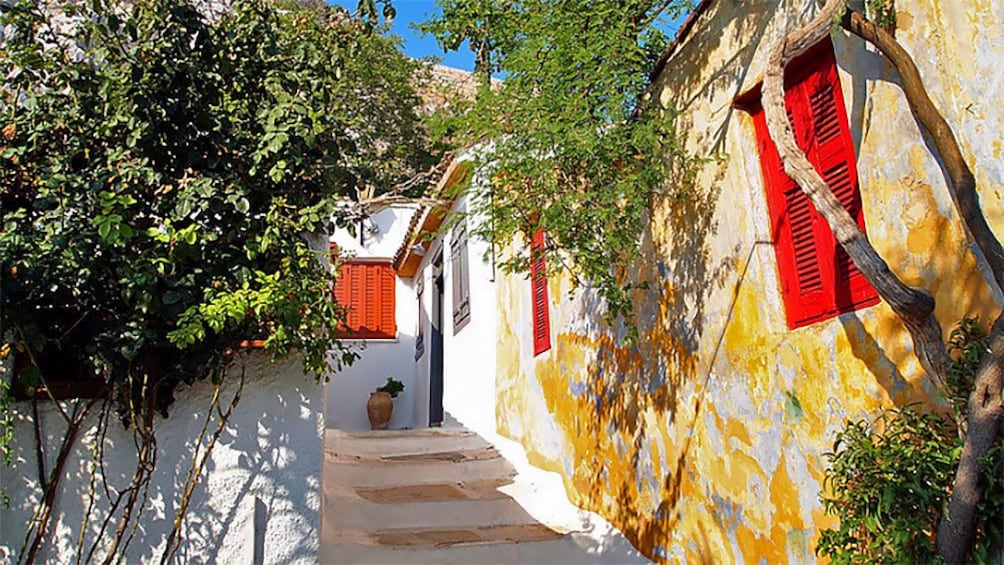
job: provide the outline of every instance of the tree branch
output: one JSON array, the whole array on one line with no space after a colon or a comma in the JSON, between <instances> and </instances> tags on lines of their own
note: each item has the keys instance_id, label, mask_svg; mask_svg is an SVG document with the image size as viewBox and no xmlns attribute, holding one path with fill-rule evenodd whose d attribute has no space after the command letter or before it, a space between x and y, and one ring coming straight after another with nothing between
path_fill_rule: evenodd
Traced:
<instances>
[{"instance_id":1,"label":"tree branch","mask_svg":"<svg viewBox=\"0 0 1004 565\"><path fill-rule=\"evenodd\" d=\"M918 120L928 132L948 171L951 187L950 193L966 229L984 255L998 288L1004 292L1004 247L990 228L982 210L974 176L961 152L960 146L952 129L930 99L917 68L911 56L893 36L867 19L857 11L847 10L841 21L844 28L876 46L896 68L902 80L903 90L910 107Z\"/></svg>"},{"instance_id":2,"label":"tree branch","mask_svg":"<svg viewBox=\"0 0 1004 565\"><path fill-rule=\"evenodd\" d=\"M949 564L958 564L970 562L969 556L976 537L978 505L984 494L985 486L983 479L985 456L1000 439L1001 427L1004 422L1004 400L1001 393L1004 388L1004 312L994 323L988 338L989 350L976 375L973 389L968 400L967 432L946 513L942 517L938 528L937 543L939 555Z\"/></svg>"},{"instance_id":3,"label":"tree branch","mask_svg":"<svg viewBox=\"0 0 1004 565\"><path fill-rule=\"evenodd\" d=\"M976 535L978 505L983 495L984 456L999 440L1004 417L1004 402L1001 391L1004 386L1004 313L994 323L989 339L989 353L977 373L968 404L965 439L947 510L940 521L937 540L939 554L947 563L963 563L968 560ZM893 63L902 80L903 90L911 110L929 134L948 171L951 197L968 233L982 252L998 289L1004 290L1004 248L989 226L980 204L974 176L961 152L960 146L950 126L931 100L912 57L892 35L868 20L859 12L847 9L841 21L844 28L873 44Z\"/></svg>"}]
</instances>

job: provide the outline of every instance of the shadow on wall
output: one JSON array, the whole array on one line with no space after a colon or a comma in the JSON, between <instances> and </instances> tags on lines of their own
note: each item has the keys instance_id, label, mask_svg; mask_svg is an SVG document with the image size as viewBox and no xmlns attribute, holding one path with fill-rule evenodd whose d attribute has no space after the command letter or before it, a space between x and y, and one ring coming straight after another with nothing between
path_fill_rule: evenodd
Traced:
<instances>
[{"instance_id":1,"label":"shadow on wall","mask_svg":"<svg viewBox=\"0 0 1004 565\"><path fill-rule=\"evenodd\" d=\"M867 42L856 36L849 36L838 44L838 62L845 59L855 69L851 77L851 105L848 115L856 153L859 157L859 175L863 193L893 194L886 207L870 211L869 217L879 220L868 227L870 238L893 272L910 284L930 291L936 299L935 314L946 337L964 316L977 316L986 324L995 317L1000 308L988 285L990 277L978 260L951 203L951 177L930 135L907 105L900 76L884 56L869 49ZM840 320L855 357L864 362L893 403L898 406L921 402L933 409L938 407L936 386L927 378L906 379L897 368L914 361L910 338L896 317L890 314L880 319L877 334L883 336L884 346L867 332L858 315L852 313L842 316ZM893 155L862 152L863 138L868 137L873 145L895 136L900 136L903 152ZM958 132L962 131L958 124L949 124ZM982 164L970 162L975 170Z\"/></svg>"},{"instance_id":2,"label":"shadow on wall","mask_svg":"<svg viewBox=\"0 0 1004 565\"><path fill-rule=\"evenodd\" d=\"M316 562L318 552L322 445L322 386L303 373L298 360L271 365L266 359L254 358L247 363L247 378L241 400L217 443L196 488L183 525L181 546L175 557L182 562ZM110 539L122 507L104 534L99 531L111 503L130 485L137 455L132 436L112 414L106 435L99 437L96 417L91 418L67 461L46 543L38 558L44 562L73 562L90 491L94 489L96 502L91 517L83 522L86 548L100 537ZM212 394L212 384L203 382L179 390L169 418L156 421L157 461L137 525L130 522L128 536L132 535L125 561L158 562L175 517L184 483ZM30 405L18 402L14 465L3 473L3 487L14 503L4 512L0 554L17 555L28 523L39 497L33 426ZM42 406L41 415L47 470L51 467L65 428L61 418L51 407ZM99 439L104 450L103 462L91 485L92 451ZM224 411L231 398L239 377L231 371L222 397ZM208 434L215 428L218 416L214 413ZM104 543L95 553L95 558L103 556Z\"/></svg>"},{"instance_id":3,"label":"shadow on wall","mask_svg":"<svg viewBox=\"0 0 1004 565\"><path fill-rule=\"evenodd\" d=\"M736 262L728 257L715 261L710 257L709 239L720 229L715 219L719 195L718 182L709 182L707 187L695 187L684 196L656 206L642 240L637 267L632 276L649 284L634 296L634 312L639 338L633 344L622 341L624 327L609 328L596 317L589 319L586 333L567 333L558 335L558 350L593 350L596 356L582 360L582 367L563 367L555 383L542 383L545 390L573 390L568 409L551 406L552 414L573 439L575 464L572 478L580 504L603 513L641 549L658 556L671 529L668 521L679 495L679 483L686 471L685 449L676 460L677 467L668 473L661 472L652 446L663 443L665 431L650 426L672 426L679 415L699 411L700 397L687 396L699 379L698 368L699 350L705 328L707 298L726 284ZM582 298L581 312L600 312L604 310L595 295L586 293ZM682 409L680 402L695 402L695 407Z\"/></svg>"},{"instance_id":4,"label":"shadow on wall","mask_svg":"<svg viewBox=\"0 0 1004 565\"><path fill-rule=\"evenodd\" d=\"M730 253L709 253L710 242L726 239L742 242L746 233L728 236L737 226L718 226L715 219L729 211L718 209L720 179L712 179L683 199L656 204L637 264L638 279L651 281L649 288L636 294L635 310L640 339L633 345L622 344L620 328L609 328L591 316L574 332L557 336L558 363L536 365L549 412L569 442L562 460L575 502L602 513L642 550L656 559L675 560L681 543L688 558L711 560L732 554L735 559L770 553L776 558L811 558L813 534L825 520L814 507L825 452L832 444L832 433L845 417L881 406L932 400L933 391L925 378L904 377L899 368L915 366L909 337L885 304L842 316L835 322L793 332L773 331L760 321L754 279L742 281L750 262L743 264L750 241ZM938 303L937 317L948 329L967 312L979 312L985 320L998 309L971 252L958 253L964 236L957 221L943 215L929 185L914 182L908 186L872 186L877 194L909 197L908 210L886 203L887 210L868 212L890 229L877 243L892 268L909 282L933 291ZM713 134L691 140L691 146L724 149L733 113L731 105L710 107L739 94L774 9L767 3L744 4L740 11L729 3L713 3L707 18L728 23L725 32L696 34L674 60L671 75L702 77L703 83L671 92L679 111L714 121ZM728 401L718 393L745 395L759 423L742 422L742 411L713 403ZM717 335L730 319L733 350L714 359ZM604 311L595 297L586 293L579 310L588 314ZM725 52L725 43L742 46L719 63L708 54ZM806 374L836 376L832 383L807 382ZM738 531L746 536L743 548L727 547ZM684 520L688 538L673 537ZM745 356L743 365L734 365L730 355ZM790 362L772 358L784 354L795 359ZM712 378L712 367L727 375ZM761 275L774 285L773 272ZM711 445L724 445L725 451L715 452Z\"/></svg>"},{"instance_id":5,"label":"shadow on wall","mask_svg":"<svg viewBox=\"0 0 1004 565\"><path fill-rule=\"evenodd\" d=\"M695 188L682 197L655 205L648 231L643 233L638 278L649 281L649 288L636 294L635 312L639 335L637 343L628 346L619 344L610 328L604 328L595 320L592 329L600 329L595 343L577 343L589 338L574 334L563 334L559 339L578 346L587 345L596 349L595 359L578 369L585 382L571 384L579 408L554 413L571 415L571 420L560 424L575 437L573 482L579 502L604 514L637 546L655 558L666 559L668 543L678 514L676 507L681 498L681 483L688 477L686 445L670 445L665 429L650 429L651 425L673 426L678 416L686 413L689 426L696 422L704 397L692 394L703 386L698 368L701 343L707 317L706 302L712 292L725 287L739 258L711 259L708 243L720 228L715 219L720 193L721 167L711 181ZM750 4L745 17L735 21L732 40L749 41L703 83L690 91L671 89L673 96L669 101L684 117L698 101L716 99L721 89L734 89L730 96L737 96L767 23L767 4ZM698 34L674 60L674 68L703 69L709 64L707 58L726 37L720 34ZM733 109L729 108L713 139L695 138L692 146L705 147L709 152L698 157L709 158L723 148ZM702 539L694 539L693 555L713 556L706 533ZM586 299L582 312L602 312L601 306ZM676 463L669 469L663 469L660 459ZM679 403L689 403L685 410Z\"/></svg>"}]
</instances>

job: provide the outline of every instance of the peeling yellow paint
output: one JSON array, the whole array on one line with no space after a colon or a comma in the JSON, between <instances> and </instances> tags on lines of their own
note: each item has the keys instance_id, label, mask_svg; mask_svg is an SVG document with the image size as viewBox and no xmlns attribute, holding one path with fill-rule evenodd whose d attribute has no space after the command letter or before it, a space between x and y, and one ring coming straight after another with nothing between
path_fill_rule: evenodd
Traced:
<instances>
[{"instance_id":1,"label":"peeling yellow paint","mask_svg":"<svg viewBox=\"0 0 1004 565\"><path fill-rule=\"evenodd\" d=\"M702 171L700 187L687 200L655 202L636 267L638 276L653 283L634 298L640 338L634 345L618 339L618 330L604 325L595 297L580 289L569 299L570 281L558 275L549 280L553 348L534 358L529 334L530 298L525 278L500 276L496 287L499 310L497 385L499 432L524 443L531 462L562 475L571 500L605 516L650 557L665 562L813 562L820 530L836 525L820 504L827 453L845 420L869 417L879 409L913 403L941 407L934 385L922 374L903 326L885 303L791 331L785 325L772 249L752 242L770 238L751 122L731 107L731 99L762 74L762 51L782 20L747 3L714 2L705 22L676 54L659 99L678 104L693 134L690 147L704 155L711 140L727 155ZM858 167L869 238L894 272L936 296L936 314L946 333L964 315L994 316L1000 309L954 211L942 169L921 136L894 80L873 80L892 70L859 44L839 36L835 40L845 90L858 137ZM983 1L960 7L946 0L898 0L899 39L913 51L923 74L941 89L933 94L937 105L972 99L979 103L968 114L988 121L962 131L965 151L975 156L975 170L990 225L999 232L1004 220L1000 131L1004 118L1000 105L986 104L972 91L973 78L994 71L1004 50L994 25L999 7ZM988 54L982 57L969 42L978 40ZM857 72L873 83L858 86Z\"/></svg>"}]
</instances>

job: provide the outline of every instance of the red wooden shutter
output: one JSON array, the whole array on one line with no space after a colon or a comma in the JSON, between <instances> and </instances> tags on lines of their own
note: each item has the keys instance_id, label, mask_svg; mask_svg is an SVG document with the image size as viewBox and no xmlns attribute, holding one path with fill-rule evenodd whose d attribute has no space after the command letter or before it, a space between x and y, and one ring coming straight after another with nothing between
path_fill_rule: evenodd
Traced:
<instances>
[{"instance_id":1,"label":"red wooden shutter","mask_svg":"<svg viewBox=\"0 0 1004 565\"><path fill-rule=\"evenodd\" d=\"M819 267L820 260L817 239L818 214L808 198L800 188L784 171L778 153L767 132L765 120L761 109L755 121L759 141L761 164L767 187L768 206L772 223L779 274L789 324L792 328L817 313L828 309L829 300L825 282ZM785 97L789 115L799 146L806 151L811 145L804 127L804 117L796 92L789 88Z\"/></svg>"},{"instance_id":2,"label":"red wooden shutter","mask_svg":"<svg viewBox=\"0 0 1004 565\"><path fill-rule=\"evenodd\" d=\"M803 92L811 119L814 145L810 159L835 195L863 231L865 226L857 175L854 150L835 62L823 65L803 82ZM872 288L837 241L826 222L820 220L820 245L826 248L830 262L821 266L833 282L834 310L839 313L849 311L860 305L877 302L877 294ZM831 62L833 51L828 51Z\"/></svg>"},{"instance_id":3,"label":"red wooden shutter","mask_svg":"<svg viewBox=\"0 0 1004 565\"><path fill-rule=\"evenodd\" d=\"M801 189L785 173L776 149L768 134L762 107L754 108L754 121L773 232L779 275L789 328L795 328L876 302L878 297L836 241L828 225ZM785 102L798 144L841 202L864 230L864 221L856 175L855 158L831 45L827 42L792 64L786 80Z\"/></svg>"},{"instance_id":4,"label":"red wooden shutter","mask_svg":"<svg viewBox=\"0 0 1004 565\"><path fill-rule=\"evenodd\" d=\"M538 229L534 234L530 247L531 263L531 282L534 356L550 349L548 298L545 256L542 252L544 245L544 229Z\"/></svg>"},{"instance_id":5,"label":"red wooden shutter","mask_svg":"<svg viewBox=\"0 0 1004 565\"><path fill-rule=\"evenodd\" d=\"M397 338L396 329L395 304L396 284L396 274L391 264L385 264L380 271L382 276L381 283L380 316L380 322L378 326L377 332L381 335L393 338Z\"/></svg>"},{"instance_id":6,"label":"red wooden shutter","mask_svg":"<svg viewBox=\"0 0 1004 565\"><path fill-rule=\"evenodd\" d=\"M340 265L340 275L335 284L335 299L348 309L346 327L340 333L341 337L353 339L392 339L396 337L395 298L396 275L391 264L378 262L347 262Z\"/></svg>"}]
</instances>

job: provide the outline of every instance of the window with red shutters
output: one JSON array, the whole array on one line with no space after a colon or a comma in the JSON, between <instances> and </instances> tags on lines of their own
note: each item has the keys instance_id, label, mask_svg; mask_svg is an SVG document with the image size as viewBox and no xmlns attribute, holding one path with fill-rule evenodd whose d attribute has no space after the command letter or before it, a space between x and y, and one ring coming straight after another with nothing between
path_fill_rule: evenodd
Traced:
<instances>
[{"instance_id":1,"label":"window with red shutters","mask_svg":"<svg viewBox=\"0 0 1004 565\"><path fill-rule=\"evenodd\" d=\"M530 248L531 272L531 283L534 355L537 355L550 349L549 320L547 282L545 258L543 252L545 235L543 229L538 229L534 234Z\"/></svg>"},{"instance_id":2,"label":"window with red shutters","mask_svg":"<svg viewBox=\"0 0 1004 565\"><path fill-rule=\"evenodd\" d=\"M768 133L762 107L758 105L752 109L782 291L788 326L793 329L876 303L877 294L836 241L827 223L797 184L785 173L775 146ZM858 184L855 156L831 43L825 41L789 65L785 79L785 102L789 120L799 146L836 196L864 231L865 226Z\"/></svg>"},{"instance_id":3,"label":"window with red shutters","mask_svg":"<svg viewBox=\"0 0 1004 565\"><path fill-rule=\"evenodd\" d=\"M339 333L340 337L350 339L393 339L397 337L395 314L395 292L396 274L390 262L375 262L351 261L339 265L339 275L336 281L334 291L337 302L348 309L346 327Z\"/></svg>"}]
</instances>

